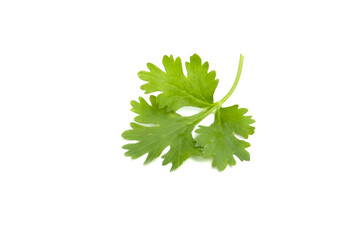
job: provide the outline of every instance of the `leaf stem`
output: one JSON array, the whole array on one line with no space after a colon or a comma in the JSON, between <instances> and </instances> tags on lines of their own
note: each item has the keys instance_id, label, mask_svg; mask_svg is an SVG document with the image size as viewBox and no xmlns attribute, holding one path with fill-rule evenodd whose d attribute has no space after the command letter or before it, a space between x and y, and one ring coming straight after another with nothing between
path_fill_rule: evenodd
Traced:
<instances>
[{"instance_id":1,"label":"leaf stem","mask_svg":"<svg viewBox=\"0 0 360 240\"><path fill-rule=\"evenodd\" d=\"M217 103L215 103L210 107L199 113L193 116L189 116L190 122L188 123L197 125L199 123L209 115L217 111L217 109L221 107L221 105Z\"/></svg>"},{"instance_id":2,"label":"leaf stem","mask_svg":"<svg viewBox=\"0 0 360 240\"><path fill-rule=\"evenodd\" d=\"M240 55L240 58L238 68L237 74L234 82L230 90L225 96L224 98L219 101L220 104L224 103L232 94L237 86L238 83L241 75L243 63L244 58L243 55Z\"/></svg>"}]
</instances>

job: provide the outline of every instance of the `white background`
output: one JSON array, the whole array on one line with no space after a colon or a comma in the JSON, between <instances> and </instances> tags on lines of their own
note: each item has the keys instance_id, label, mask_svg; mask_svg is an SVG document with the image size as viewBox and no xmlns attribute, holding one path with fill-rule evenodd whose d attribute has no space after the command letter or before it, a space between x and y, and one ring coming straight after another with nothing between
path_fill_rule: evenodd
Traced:
<instances>
[{"instance_id":1,"label":"white background","mask_svg":"<svg viewBox=\"0 0 360 240\"><path fill-rule=\"evenodd\" d=\"M360 209L359 98L360 65L359 8L356 1L83 1L4 1L0 5L0 239L122 239L127 240L140 239L172 240L195 239L287 239L360 239ZM224 106L238 104L249 109L249 113L256 119L256 133L249 138L251 162L241 162L221 173L211 168L211 163L189 160L175 172L169 172L170 165L163 167L160 159L143 167L144 158L133 160L124 156L122 132L127 129L134 116L130 111L129 101L144 95L139 86L144 83L136 77L139 70L146 70L147 61L160 65L163 54L173 54L187 61L194 52L208 62L220 80L214 99L219 101L229 89L235 77L240 52L245 56L243 72L238 88Z\"/></svg>"}]
</instances>

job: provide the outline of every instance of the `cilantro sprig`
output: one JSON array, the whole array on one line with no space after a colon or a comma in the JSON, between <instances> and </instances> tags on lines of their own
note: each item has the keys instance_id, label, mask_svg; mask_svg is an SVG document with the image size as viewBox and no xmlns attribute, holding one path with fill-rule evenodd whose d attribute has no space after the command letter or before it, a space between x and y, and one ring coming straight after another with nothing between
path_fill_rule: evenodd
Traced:
<instances>
[{"instance_id":1,"label":"cilantro sprig","mask_svg":"<svg viewBox=\"0 0 360 240\"><path fill-rule=\"evenodd\" d=\"M162 155L163 165L172 164L171 171L176 169L191 156L199 156L212 159L212 166L222 171L229 165L236 165L234 154L242 161L250 161L250 155L246 149L251 145L247 142L238 138L241 137L246 139L253 134L255 129L252 125L255 121L249 116L245 116L248 110L237 105L223 108L223 103L232 95L238 84L241 75L244 57L241 55L235 80L229 92L219 101L214 103L213 95L218 84L215 71L210 71L208 62L203 63L199 55L195 54L185 64L188 75L184 75L182 63L179 57L175 59L171 56L163 56L163 63L165 71L150 63L147 64L149 71L140 71L138 75L140 79L146 81L141 87L146 93L161 92L158 96L150 95L150 104L141 96L138 101L131 101L132 111L138 114L134 122L130 124L133 129L123 132L122 137L128 140L137 140L137 142L124 145L123 148L127 150L126 155L134 159L147 154L145 164L150 162L159 157L166 147L170 146L170 150ZM202 108L201 112L192 116L182 116L175 111L186 106ZM215 114L215 121L209 126L199 126L195 131L197 135L194 140L192 133L197 125L210 114Z\"/></svg>"}]
</instances>

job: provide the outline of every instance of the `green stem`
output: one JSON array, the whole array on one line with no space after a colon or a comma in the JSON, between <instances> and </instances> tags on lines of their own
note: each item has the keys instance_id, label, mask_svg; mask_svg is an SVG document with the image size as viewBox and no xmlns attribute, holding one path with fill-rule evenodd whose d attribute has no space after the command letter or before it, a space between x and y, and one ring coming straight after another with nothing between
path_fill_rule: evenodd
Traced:
<instances>
[{"instance_id":1,"label":"green stem","mask_svg":"<svg viewBox=\"0 0 360 240\"><path fill-rule=\"evenodd\" d=\"M217 104L217 103L215 104L201 112L193 116L190 116L189 119L190 119L189 123L192 125L197 125L199 123L209 115L217 111L217 109L221 107L221 105Z\"/></svg>"},{"instance_id":2,"label":"green stem","mask_svg":"<svg viewBox=\"0 0 360 240\"><path fill-rule=\"evenodd\" d=\"M240 55L240 60L239 62L237 74L234 82L232 87L228 93L226 94L224 98L219 101L220 104L221 102L221 104L225 102L231 95L234 91L237 86L238 83L241 75L243 63L244 58L243 55Z\"/></svg>"},{"instance_id":3,"label":"green stem","mask_svg":"<svg viewBox=\"0 0 360 240\"><path fill-rule=\"evenodd\" d=\"M217 111L222 105L232 94L237 86L238 83L241 75L243 63L243 59L244 59L243 55L240 55L240 60L239 62L237 74L234 82L231 88L224 98L223 98L219 101L213 104L208 108L201 112L193 116L189 117L189 124L194 125L192 124L196 125L202 121L205 118L212 113L217 112Z\"/></svg>"}]
</instances>

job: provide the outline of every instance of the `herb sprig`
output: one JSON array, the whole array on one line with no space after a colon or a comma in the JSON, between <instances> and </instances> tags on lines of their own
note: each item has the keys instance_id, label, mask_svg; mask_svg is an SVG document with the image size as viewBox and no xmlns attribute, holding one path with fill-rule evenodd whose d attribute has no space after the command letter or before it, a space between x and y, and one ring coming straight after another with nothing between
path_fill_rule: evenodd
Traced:
<instances>
[{"instance_id":1,"label":"herb sprig","mask_svg":"<svg viewBox=\"0 0 360 240\"><path fill-rule=\"evenodd\" d=\"M254 127L250 125L256 121L249 116L245 116L248 110L235 105L228 107L222 107L223 103L231 96L238 84L241 75L244 57L241 55L235 80L229 92L219 101L214 103L213 98L214 92L219 82L214 71L210 71L208 62L203 63L199 55L195 54L185 64L188 76L184 75L180 57L174 59L172 55L163 57L163 63L165 71L150 63L147 64L149 71L140 71L138 75L140 79L146 81L141 87L146 93L161 92L158 96L150 95L150 104L141 96L138 101L131 101L132 111L138 114L135 118L135 122L130 124L133 129L125 131L122 135L126 140L135 140L139 142L127 144L122 147L128 151L124 154L134 159L147 154L145 163L149 163L160 156L165 148L170 146L170 150L162 155L163 165L172 164L171 171L176 169L191 156L199 156L212 159L212 166L222 171L229 165L236 165L234 155L238 157L241 161L250 160L250 155L246 149L251 145L247 142L239 139L236 135L246 139L254 133ZM182 116L175 111L186 106L202 108L201 112L192 116ZM197 135L194 140L192 133L195 127L210 114L215 114L215 121L209 126L199 126L195 131Z\"/></svg>"}]
</instances>

